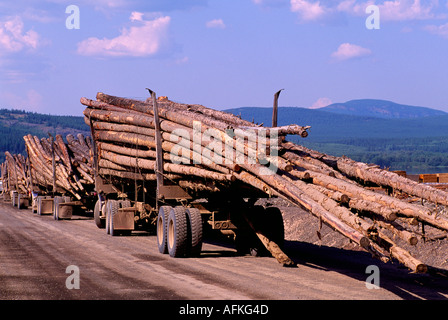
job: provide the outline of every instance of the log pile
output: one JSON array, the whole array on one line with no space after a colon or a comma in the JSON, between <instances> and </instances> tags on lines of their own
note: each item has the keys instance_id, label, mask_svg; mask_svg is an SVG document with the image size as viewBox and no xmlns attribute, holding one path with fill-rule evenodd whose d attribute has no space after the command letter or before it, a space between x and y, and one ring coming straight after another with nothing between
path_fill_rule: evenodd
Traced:
<instances>
[{"instance_id":1,"label":"log pile","mask_svg":"<svg viewBox=\"0 0 448 320\"><path fill-rule=\"evenodd\" d=\"M93 169L91 161L92 146L90 137L85 137L81 133L75 137L70 134L66 136L67 144L61 135L57 135L53 137L39 139L37 136L29 135L24 136L26 150L29 158L30 168L28 175L30 188L44 192L54 192L72 196L80 200L92 190L94 185L93 173Z\"/></svg>"},{"instance_id":2,"label":"log pile","mask_svg":"<svg viewBox=\"0 0 448 320\"><path fill-rule=\"evenodd\" d=\"M12 155L10 152L6 151L5 154L5 162L2 164L1 169L3 192L6 193L13 191L18 191L16 192L27 194L28 187L27 174L27 166L26 159L22 154L16 154Z\"/></svg>"},{"instance_id":3,"label":"log pile","mask_svg":"<svg viewBox=\"0 0 448 320\"><path fill-rule=\"evenodd\" d=\"M307 210L319 219L383 261L397 260L416 272L426 272L427 266L397 244L394 237L400 237L414 246L419 237L413 225L417 223L429 225L447 232L448 220L439 208L448 205L448 193L417 183L375 166L357 162L344 157L333 157L304 147L286 140L286 135L294 134L306 137L308 127L294 125L283 127L268 128L257 126L234 115L201 106L177 103L165 99L156 101L154 93L146 102L98 93L95 100L81 98L81 103L87 107L84 111L85 121L90 126L96 146L98 174L126 179L156 180L158 172L162 172L166 178L186 188L201 188L209 192L218 192L242 183L270 196L280 197ZM391 191L399 191L419 198L436 207L413 203L372 189L373 185ZM158 135L160 133L163 162L158 162L156 149Z\"/></svg>"}]
</instances>

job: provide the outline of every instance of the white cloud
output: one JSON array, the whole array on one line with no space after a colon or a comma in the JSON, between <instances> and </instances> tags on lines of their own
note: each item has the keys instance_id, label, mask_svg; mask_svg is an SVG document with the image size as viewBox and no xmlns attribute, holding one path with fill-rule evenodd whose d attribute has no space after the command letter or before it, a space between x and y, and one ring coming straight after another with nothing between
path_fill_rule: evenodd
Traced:
<instances>
[{"instance_id":1,"label":"white cloud","mask_svg":"<svg viewBox=\"0 0 448 320\"><path fill-rule=\"evenodd\" d=\"M434 34L444 37L448 38L448 23L444 24L439 26L433 25L426 26L425 29L426 30Z\"/></svg>"},{"instance_id":2,"label":"white cloud","mask_svg":"<svg viewBox=\"0 0 448 320\"><path fill-rule=\"evenodd\" d=\"M384 1L384 4L378 5L381 15L381 19L388 21L397 21L416 20L420 20L431 19L436 18L436 14L432 11L437 5L434 3L430 3L425 6L421 5L420 0L397 0L393 1ZM430 0L425 2L431 2Z\"/></svg>"},{"instance_id":3,"label":"white cloud","mask_svg":"<svg viewBox=\"0 0 448 320\"><path fill-rule=\"evenodd\" d=\"M175 60L174 63L179 65L183 64L188 63L189 59L189 57L185 56L181 58Z\"/></svg>"},{"instance_id":4,"label":"white cloud","mask_svg":"<svg viewBox=\"0 0 448 320\"><path fill-rule=\"evenodd\" d=\"M334 1L332 2L328 1L321 3L321 1L301 0L291 0L291 12L298 12L303 21L311 21L320 19L324 17L330 17L340 13L356 16L366 16L365 9L370 5L377 5L379 9L382 21L399 21L424 20L446 18L446 15L435 12L439 5L437 0L429 0L425 1L417 0L390 0L381 2L372 0L362 1L352 0Z\"/></svg>"},{"instance_id":5,"label":"white cloud","mask_svg":"<svg viewBox=\"0 0 448 320\"><path fill-rule=\"evenodd\" d=\"M336 59L341 61L343 60L347 60L367 56L371 54L371 50L362 47L354 44L347 43L343 43L338 47L337 51L333 52L331 56Z\"/></svg>"},{"instance_id":6,"label":"white cloud","mask_svg":"<svg viewBox=\"0 0 448 320\"><path fill-rule=\"evenodd\" d=\"M94 56L128 56L139 57L150 56L160 52L167 41L168 29L171 20L169 16L160 17L153 20L144 20L142 14L133 11L129 19L136 25L129 28L124 28L120 35L114 38L110 39L105 38L101 39L92 37L78 43L78 53L83 55Z\"/></svg>"},{"instance_id":7,"label":"white cloud","mask_svg":"<svg viewBox=\"0 0 448 320\"><path fill-rule=\"evenodd\" d=\"M291 12L297 12L303 21L310 21L317 20L324 16L328 8L320 4L320 1L315 2L311 2L304 0L290 0L291 8Z\"/></svg>"},{"instance_id":8,"label":"white cloud","mask_svg":"<svg viewBox=\"0 0 448 320\"><path fill-rule=\"evenodd\" d=\"M1 70L2 77L2 81L9 83L15 83L13 84L23 83L28 79L36 76L33 72L29 72L15 69L3 69L5 70Z\"/></svg>"},{"instance_id":9,"label":"white cloud","mask_svg":"<svg viewBox=\"0 0 448 320\"><path fill-rule=\"evenodd\" d=\"M137 12L135 11L131 13L130 20L133 21L143 21L143 15L145 15L141 12Z\"/></svg>"},{"instance_id":10,"label":"white cloud","mask_svg":"<svg viewBox=\"0 0 448 320\"><path fill-rule=\"evenodd\" d=\"M216 19L209 21L206 23L206 27L209 28L216 28L225 29L226 27L226 26L222 19Z\"/></svg>"},{"instance_id":11,"label":"white cloud","mask_svg":"<svg viewBox=\"0 0 448 320\"><path fill-rule=\"evenodd\" d=\"M41 23L49 23L56 22L60 21L60 17L46 10L39 9L30 7L28 7L21 14L21 17L25 20L35 21Z\"/></svg>"},{"instance_id":12,"label":"white cloud","mask_svg":"<svg viewBox=\"0 0 448 320\"><path fill-rule=\"evenodd\" d=\"M332 100L328 98L324 97L321 97L323 98L319 98L316 102L314 102L310 108L311 109L315 109L325 107L331 104L332 104Z\"/></svg>"},{"instance_id":13,"label":"white cloud","mask_svg":"<svg viewBox=\"0 0 448 320\"><path fill-rule=\"evenodd\" d=\"M0 48L7 52L17 52L27 48L30 49L35 49L38 47L40 38L38 34L33 30L29 30L24 33L24 24L22 20L18 15L0 23Z\"/></svg>"},{"instance_id":14,"label":"white cloud","mask_svg":"<svg viewBox=\"0 0 448 320\"><path fill-rule=\"evenodd\" d=\"M11 108L18 109L23 109L31 111L39 111L43 105L43 98L40 93L33 89L29 89L24 95L19 95L9 92L0 92L3 99L3 103L11 106Z\"/></svg>"},{"instance_id":15,"label":"white cloud","mask_svg":"<svg viewBox=\"0 0 448 320\"><path fill-rule=\"evenodd\" d=\"M363 15L365 15L365 9L366 9L368 5L375 4L374 1L368 1L363 3L359 3L358 4L356 0L345 0L341 2L340 2L335 9L335 10L339 12L343 12L358 16Z\"/></svg>"}]
</instances>

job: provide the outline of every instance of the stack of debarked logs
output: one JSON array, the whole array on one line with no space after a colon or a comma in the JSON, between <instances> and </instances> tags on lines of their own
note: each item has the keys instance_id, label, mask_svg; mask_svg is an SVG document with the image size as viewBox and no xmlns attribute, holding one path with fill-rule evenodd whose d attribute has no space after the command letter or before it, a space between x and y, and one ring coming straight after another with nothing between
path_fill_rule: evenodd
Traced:
<instances>
[{"instance_id":1,"label":"stack of debarked logs","mask_svg":"<svg viewBox=\"0 0 448 320\"><path fill-rule=\"evenodd\" d=\"M66 136L66 143L60 134L53 137L39 139L37 136L28 135L24 136L25 144L29 162L29 186L34 186L43 190L59 192L73 197L80 200L92 190L94 185L94 175L92 163L92 145L90 137L79 133L76 137L71 134Z\"/></svg>"},{"instance_id":2,"label":"stack of debarked logs","mask_svg":"<svg viewBox=\"0 0 448 320\"><path fill-rule=\"evenodd\" d=\"M3 192L7 193L10 191L17 191L21 193L28 194L28 189L29 183L27 177L27 162L25 157L21 154L11 154L8 150L5 153L5 162L1 164L2 190Z\"/></svg>"}]
</instances>

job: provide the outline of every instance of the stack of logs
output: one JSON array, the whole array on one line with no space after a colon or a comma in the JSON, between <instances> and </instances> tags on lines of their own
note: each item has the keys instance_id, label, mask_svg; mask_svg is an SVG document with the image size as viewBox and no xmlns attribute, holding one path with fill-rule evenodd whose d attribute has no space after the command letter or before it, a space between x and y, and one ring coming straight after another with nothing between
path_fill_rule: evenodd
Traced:
<instances>
[{"instance_id":1,"label":"stack of logs","mask_svg":"<svg viewBox=\"0 0 448 320\"><path fill-rule=\"evenodd\" d=\"M91 138L80 134L75 137L70 134L66 136L67 144L59 134L53 137L39 139L37 136L28 135L24 136L25 144L28 155L30 165L28 174L29 178L30 189L39 189L45 192L56 192L72 196L80 200L90 192L94 185L94 174L91 160L92 148Z\"/></svg>"},{"instance_id":2,"label":"stack of logs","mask_svg":"<svg viewBox=\"0 0 448 320\"><path fill-rule=\"evenodd\" d=\"M306 138L308 128L295 125L272 128L260 127L231 114L207 108L203 106L177 103L164 99L155 100L155 94L145 102L98 93L95 101L81 97L81 103L88 107L84 111L85 121L91 128L98 154L98 169L100 174L133 179L156 180L155 170L163 171L165 177L186 187L203 188L213 192L232 187L237 180L269 195L285 199L294 205L304 208L319 219L383 261L388 261L394 258L416 272L427 272L427 266L393 241L395 236L404 239L414 246L419 238L413 232L415 223L427 224L444 231L448 230L448 218L428 205L412 203L389 194L373 191L371 186L379 186L391 191L398 191L420 198L427 203L433 203L437 209L448 205L448 193L417 183L376 166L357 162L344 157L332 157L285 140L286 134L296 134ZM160 132L163 152L163 168L156 169L156 136ZM277 253L276 258L283 264L291 263L285 255ZM154 118L154 110L158 110L158 115ZM391 230L394 236L387 236ZM155 130L158 124L161 130ZM230 153L232 161L228 161Z\"/></svg>"},{"instance_id":3,"label":"stack of logs","mask_svg":"<svg viewBox=\"0 0 448 320\"><path fill-rule=\"evenodd\" d=\"M29 182L27 178L27 161L25 157L20 154L16 154L12 155L10 152L6 151L5 154L5 162L1 164L2 182L3 192L16 191L27 194L27 191L29 186Z\"/></svg>"}]
</instances>

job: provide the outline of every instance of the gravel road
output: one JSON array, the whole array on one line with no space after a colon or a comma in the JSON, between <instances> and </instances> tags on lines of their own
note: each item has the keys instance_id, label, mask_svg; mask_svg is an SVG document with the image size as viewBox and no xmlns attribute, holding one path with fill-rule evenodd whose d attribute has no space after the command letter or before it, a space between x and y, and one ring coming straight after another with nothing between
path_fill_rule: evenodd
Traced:
<instances>
[{"instance_id":1,"label":"gravel road","mask_svg":"<svg viewBox=\"0 0 448 320\"><path fill-rule=\"evenodd\" d=\"M175 259L158 253L155 236L143 231L134 232L129 236L112 237L96 227L91 216L74 216L71 220L55 221L52 216L39 216L26 209L19 210L8 203L1 202L0 210L0 300L129 300L191 300L356 300L439 299L448 299L448 280L428 275L409 274L407 270L395 264L382 264L363 251L335 247L294 240L286 241L286 250L292 259L298 264L298 268L283 268L275 259L267 257L237 256L233 247L211 239L205 241L201 257ZM365 271L369 265L379 266L379 289L367 289L366 282L370 274ZM287 222L290 226L295 220L290 211ZM298 209L296 217L299 222L303 213Z\"/></svg>"}]
</instances>

